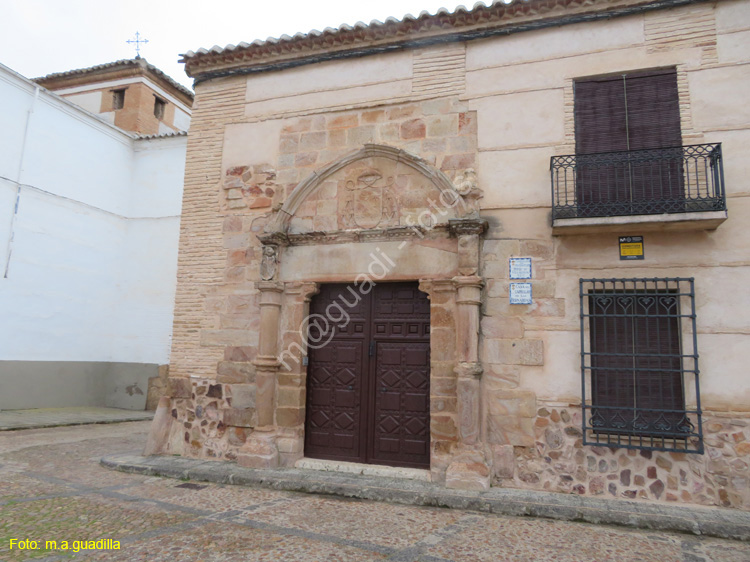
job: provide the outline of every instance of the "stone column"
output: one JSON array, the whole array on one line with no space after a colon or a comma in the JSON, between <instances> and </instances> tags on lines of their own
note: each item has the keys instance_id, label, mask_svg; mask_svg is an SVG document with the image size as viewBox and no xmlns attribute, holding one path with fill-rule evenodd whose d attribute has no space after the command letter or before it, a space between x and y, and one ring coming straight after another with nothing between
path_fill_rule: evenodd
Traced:
<instances>
[{"instance_id":1,"label":"stone column","mask_svg":"<svg viewBox=\"0 0 750 562\"><path fill-rule=\"evenodd\" d=\"M276 280L279 246L268 244L263 246L263 260L261 264L261 281L256 284L260 294L260 318L258 355L254 363L256 370L256 409L258 420L254 431L249 437L238 453L238 465L256 468L269 468L278 467L279 457L276 441L276 429L274 422L276 376L280 365L278 358L281 309L284 286Z\"/></svg>"},{"instance_id":2,"label":"stone column","mask_svg":"<svg viewBox=\"0 0 750 562\"><path fill-rule=\"evenodd\" d=\"M478 353L481 295L481 290L484 284L481 278L476 276L454 277L457 290L456 305L457 362L455 370L457 377L457 399L460 442L464 444L475 445L479 442L480 430L480 399L479 378L483 372Z\"/></svg>"},{"instance_id":3,"label":"stone column","mask_svg":"<svg viewBox=\"0 0 750 562\"><path fill-rule=\"evenodd\" d=\"M480 439L480 378L483 371L479 358L479 342L481 291L484 285L482 278L478 277L481 235L487 227L487 223L479 219L450 220L450 232L458 237L458 248L459 276L453 278L456 290L456 365L454 370L456 375L459 446L446 472L446 487L484 491L490 487L490 467Z\"/></svg>"},{"instance_id":4,"label":"stone column","mask_svg":"<svg viewBox=\"0 0 750 562\"><path fill-rule=\"evenodd\" d=\"M279 358L280 365L277 377L277 389L275 417L280 466L292 466L304 455L304 426L306 402L306 380L307 368L303 359L307 356L307 323L311 298L319 291L319 284L312 282L285 283L284 306L281 322L281 350Z\"/></svg>"}]
</instances>

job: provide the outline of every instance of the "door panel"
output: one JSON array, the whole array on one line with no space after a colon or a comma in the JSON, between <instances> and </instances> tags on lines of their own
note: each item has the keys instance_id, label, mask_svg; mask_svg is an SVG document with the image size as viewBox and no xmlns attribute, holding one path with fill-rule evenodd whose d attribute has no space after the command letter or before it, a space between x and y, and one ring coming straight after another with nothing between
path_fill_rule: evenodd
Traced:
<instances>
[{"instance_id":1,"label":"door panel","mask_svg":"<svg viewBox=\"0 0 750 562\"><path fill-rule=\"evenodd\" d=\"M377 348L374 385L375 389L373 436L370 462L406 466L429 467L429 361L418 364L407 360L407 356L427 358L429 354L429 342L377 342Z\"/></svg>"},{"instance_id":2,"label":"door panel","mask_svg":"<svg viewBox=\"0 0 750 562\"><path fill-rule=\"evenodd\" d=\"M366 295L361 295L353 287L345 285L325 285L311 303L311 313L324 315L335 302L345 310L351 319L346 326L332 327L329 334L311 333L311 341L331 341L319 349L309 348L308 399L306 418L305 455L312 457L400 466L429 467L429 301L415 283L381 283ZM355 305L349 308L342 300Z\"/></svg>"}]
</instances>

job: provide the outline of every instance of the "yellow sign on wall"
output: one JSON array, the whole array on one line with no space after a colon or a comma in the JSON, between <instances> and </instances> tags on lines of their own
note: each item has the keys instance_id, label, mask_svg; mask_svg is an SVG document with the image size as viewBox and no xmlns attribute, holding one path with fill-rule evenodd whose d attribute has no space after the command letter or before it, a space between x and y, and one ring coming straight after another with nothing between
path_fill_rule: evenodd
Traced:
<instances>
[{"instance_id":1,"label":"yellow sign on wall","mask_svg":"<svg viewBox=\"0 0 750 562\"><path fill-rule=\"evenodd\" d=\"M623 260L644 260L644 242L642 236L625 236L623 237L619 237L620 259Z\"/></svg>"}]
</instances>

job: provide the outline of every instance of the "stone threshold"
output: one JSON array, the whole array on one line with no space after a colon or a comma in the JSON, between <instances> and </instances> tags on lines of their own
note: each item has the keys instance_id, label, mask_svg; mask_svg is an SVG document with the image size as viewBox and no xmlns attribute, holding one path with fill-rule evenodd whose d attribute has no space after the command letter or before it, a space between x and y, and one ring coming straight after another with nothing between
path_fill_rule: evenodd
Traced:
<instances>
[{"instance_id":1,"label":"stone threshold","mask_svg":"<svg viewBox=\"0 0 750 562\"><path fill-rule=\"evenodd\" d=\"M310 458L305 457L297 461L294 466L298 469L314 470L328 472L336 472L346 474L358 474L360 475L423 481L427 482L431 482L431 475L429 470L358 463Z\"/></svg>"},{"instance_id":2,"label":"stone threshold","mask_svg":"<svg viewBox=\"0 0 750 562\"><path fill-rule=\"evenodd\" d=\"M105 467L129 473L202 481L224 484L253 486L277 490L322 494L411 505L453 508L513 516L528 516L665 531L672 531L746 541L750 541L750 513L741 511L692 505L672 505L588 497L569 494L502 488L493 488L481 492L450 489L424 481L296 468L262 469L243 468L229 461L211 461L173 456L154 456L146 457L131 453L106 456L99 462Z\"/></svg>"}]
</instances>

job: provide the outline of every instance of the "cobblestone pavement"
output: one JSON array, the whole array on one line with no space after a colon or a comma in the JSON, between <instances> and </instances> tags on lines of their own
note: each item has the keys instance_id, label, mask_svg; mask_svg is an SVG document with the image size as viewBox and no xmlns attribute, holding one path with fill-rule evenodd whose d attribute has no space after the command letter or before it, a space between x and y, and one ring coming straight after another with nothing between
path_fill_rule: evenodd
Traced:
<instances>
[{"instance_id":1,"label":"cobblestone pavement","mask_svg":"<svg viewBox=\"0 0 750 562\"><path fill-rule=\"evenodd\" d=\"M407 506L212 484L200 484L110 471L97 464L101 456L139 450L146 439L148 421L117 424L51 428L0 433L0 561L42 560L143 561L239 561L262 560L339 561L389 560L400 561L618 561L698 562L703 561L750 562L750 544L734 541L540 519L507 517L435 508ZM119 540L121 550L72 550L73 542L102 539ZM9 548L11 539L38 540L38 550ZM57 541L58 550L47 549L47 540ZM68 540L69 551L59 549Z\"/></svg>"}]
</instances>

